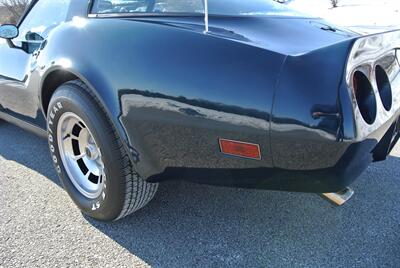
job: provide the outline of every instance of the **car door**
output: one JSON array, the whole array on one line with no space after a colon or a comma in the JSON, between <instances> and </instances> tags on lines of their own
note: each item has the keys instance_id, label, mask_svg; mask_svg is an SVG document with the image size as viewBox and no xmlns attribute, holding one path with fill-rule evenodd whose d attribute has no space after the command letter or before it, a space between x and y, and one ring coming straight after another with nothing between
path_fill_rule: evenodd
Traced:
<instances>
[{"instance_id":1,"label":"car door","mask_svg":"<svg viewBox=\"0 0 400 268\"><path fill-rule=\"evenodd\" d=\"M30 76L37 66L36 61L39 49L48 36L51 31L56 27L67 20L71 16L70 12L71 0L40 0L34 2L31 6L29 12L18 26L19 32L18 37L12 40L0 40L0 111L36 125L45 126L44 118L39 110L38 86L40 82Z\"/></svg>"}]
</instances>

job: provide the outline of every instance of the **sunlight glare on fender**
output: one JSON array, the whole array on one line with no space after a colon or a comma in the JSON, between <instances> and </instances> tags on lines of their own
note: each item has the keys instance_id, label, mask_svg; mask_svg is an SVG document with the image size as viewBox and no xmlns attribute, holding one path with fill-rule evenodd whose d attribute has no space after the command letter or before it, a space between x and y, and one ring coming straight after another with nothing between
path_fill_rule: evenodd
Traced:
<instances>
[{"instance_id":1,"label":"sunlight glare on fender","mask_svg":"<svg viewBox=\"0 0 400 268\"><path fill-rule=\"evenodd\" d=\"M74 17L73 17L72 21L72 25L78 28L84 28L87 24L87 19L80 17L76 16Z\"/></svg>"},{"instance_id":2,"label":"sunlight glare on fender","mask_svg":"<svg viewBox=\"0 0 400 268\"><path fill-rule=\"evenodd\" d=\"M71 60L70 60L66 58L62 58L58 61L58 65L59 65L63 68L67 69L72 67L72 63Z\"/></svg>"}]
</instances>

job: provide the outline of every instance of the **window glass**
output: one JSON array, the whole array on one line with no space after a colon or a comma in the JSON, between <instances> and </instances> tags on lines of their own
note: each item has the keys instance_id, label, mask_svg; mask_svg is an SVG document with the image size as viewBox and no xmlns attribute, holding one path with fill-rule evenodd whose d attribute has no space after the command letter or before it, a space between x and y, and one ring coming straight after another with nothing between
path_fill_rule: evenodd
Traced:
<instances>
[{"instance_id":1,"label":"window glass","mask_svg":"<svg viewBox=\"0 0 400 268\"><path fill-rule=\"evenodd\" d=\"M210 14L223 15L284 15L295 15L297 14L290 9L284 5L270 0L208 0L209 6L209 10Z\"/></svg>"},{"instance_id":2,"label":"window glass","mask_svg":"<svg viewBox=\"0 0 400 268\"><path fill-rule=\"evenodd\" d=\"M19 38L20 40L35 41L39 40L44 39L48 36L49 32L57 26L66 20L71 0L39 0L35 5L30 11L23 21L19 28L20 33Z\"/></svg>"},{"instance_id":3,"label":"window glass","mask_svg":"<svg viewBox=\"0 0 400 268\"><path fill-rule=\"evenodd\" d=\"M98 13L102 14L113 13L195 13L204 14L204 0L95 0L92 10L92 13ZM210 14L219 15L280 15L284 13L286 16L294 13L283 5L270 0L208 0Z\"/></svg>"},{"instance_id":4,"label":"window glass","mask_svg":"<svg viewBox=\"0 0 400 268\"><path fill-rule=\"evenodd\" d=\"M111 0L113 1L105 0L95 0L93 6L92 13L175 13L179 12L186 13L202 13L204 8L203 7L203 0Z\"/></svg>"}]
</instances>

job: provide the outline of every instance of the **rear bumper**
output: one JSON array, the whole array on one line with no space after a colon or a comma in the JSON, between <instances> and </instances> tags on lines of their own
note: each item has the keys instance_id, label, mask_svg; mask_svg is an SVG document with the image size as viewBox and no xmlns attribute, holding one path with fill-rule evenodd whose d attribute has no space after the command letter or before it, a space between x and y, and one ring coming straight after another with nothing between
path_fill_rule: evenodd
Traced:
<instances>
[{"instance_id":1,"label":"rear bumper","mask_svg":"<svg viewBox=\"0 0 400 268\"><path fill-rule=\"evenodd\" d=\"M277 168L243 168L239 169L193 168L168 168L162 173L149 178L149 182L158 182L166 180L178 179L200 183L215 185L247 188L262 189L285 191L306 192L320 193L340 191L355 181L367 168L372 162L377 161L384 160L393 148L400 137L400 118L397 117L389 121L370 137L360 142L356 142L349 145L347 149L338 162L333 167L315 170L288 170ZM372 136L381 136L382 138L378 141Z\"/></svg>"}]
</instances>

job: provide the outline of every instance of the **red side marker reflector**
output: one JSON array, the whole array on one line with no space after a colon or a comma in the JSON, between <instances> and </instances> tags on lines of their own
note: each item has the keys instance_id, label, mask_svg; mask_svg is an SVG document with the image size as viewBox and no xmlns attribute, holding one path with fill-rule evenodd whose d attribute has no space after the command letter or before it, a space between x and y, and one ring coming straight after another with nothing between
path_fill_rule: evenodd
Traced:
<instances>
[{"instance_id":1,"label":"red side marker reflector","mask_svg":"<svg viewBox=\"0 0 400 268\"><path fill-rule=\"evenodd\" d=\"M253 159L259 160L261 159L261 155L260 148L258 144L255 144L243 142L224 139L219 139L219 143L221 152L225 154L235 156Z\"/></svg>"}]
</instances>

